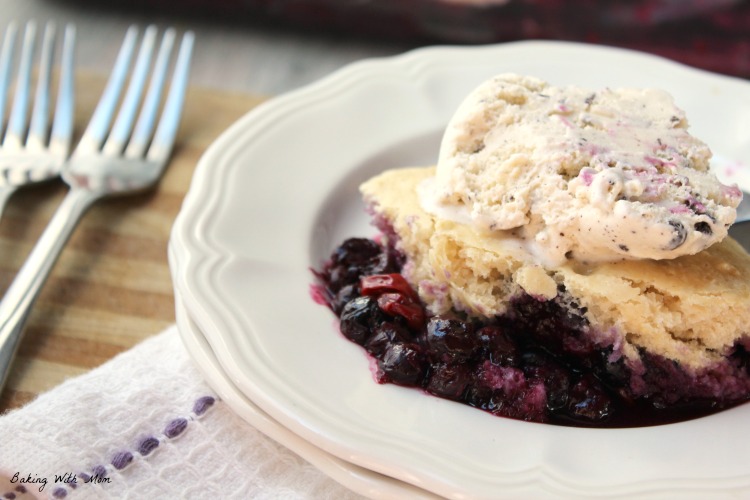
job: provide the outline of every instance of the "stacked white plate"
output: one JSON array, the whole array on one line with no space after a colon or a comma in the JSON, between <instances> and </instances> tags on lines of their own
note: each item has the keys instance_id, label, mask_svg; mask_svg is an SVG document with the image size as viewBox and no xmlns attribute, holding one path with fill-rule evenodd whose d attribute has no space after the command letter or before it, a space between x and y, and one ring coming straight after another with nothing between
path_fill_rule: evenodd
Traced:
<instances>
[{"instance_id":1,"label":"stacked white plate","mask_svg":"<svg viewBox=\"0 0 750 500\"><path fill-rule=\"evenodd\" d=\"M481 47L423 49L392 58L356 63L313 85L262 104L229 128L203 155L173 232L169 250L178 306L178 325L186 345L213 387L245 419L354 490L371 497L410 498L438 495L451 498L556 497L655 497L679 494L681 498L736 495L750 491L750 466L743 446L737 446L750 416L748 404L699 420L658 427L610 430L555 427L494 417L481 411L401 387L375 384L365 352L339 335L333 314L311 298L312 268L320 265L335 246L348 237L375 235L358 194L358 183L387 168L435 163L442 129L463 97L485 79L504 71L538 76L555 85L660 87L670 92L689 117L693 133L708 143L721 160L721 175L746 187L750 183L750 83L691 69L652 56L608 48L555 42L525 42Z\"/></svg>"}]
</instances>

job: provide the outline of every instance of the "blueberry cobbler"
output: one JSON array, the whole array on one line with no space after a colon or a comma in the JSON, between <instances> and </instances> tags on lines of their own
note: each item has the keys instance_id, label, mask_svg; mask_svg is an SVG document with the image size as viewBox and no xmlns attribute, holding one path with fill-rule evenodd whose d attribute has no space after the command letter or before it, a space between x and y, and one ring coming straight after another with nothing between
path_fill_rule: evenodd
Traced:
<instances>
[{"instance_id":1,"label":"blueberry cobbler","mask_svg":"<svg viewBox=\"0 0 750 500\"><path fill-rule=\"evenodd\" d=\"M750 394L750 256L727 235L742 194L736 187L721 185L709 171L710 148L688 133L686 117L667 94L658 90L557 88L535 78L504 74L482 84L463 102L445 130L437 166L389 170L362 184L361 192L382 235L376 240L355 237L342 243L316 274L324 299L339 318L342 335L362 346L377 362L377 381L413 387L505 417L564 425L621 427L659 424L696 417L746 401Z\"/></svg>"}]
</instances>

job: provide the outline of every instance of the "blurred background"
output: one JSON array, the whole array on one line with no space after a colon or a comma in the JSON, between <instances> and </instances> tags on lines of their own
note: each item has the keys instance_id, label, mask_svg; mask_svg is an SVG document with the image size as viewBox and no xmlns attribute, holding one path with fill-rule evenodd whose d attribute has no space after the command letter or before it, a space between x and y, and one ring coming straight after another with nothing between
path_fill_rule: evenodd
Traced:
<instances>
[{"instance_id":1,"label":"blurred background","mask_svg":"<svg viewBox=\"0 0 750 500\"><path fill-rule=\"evenodd\" d=\"M78 67L107 73L127 26L132 23L146 24L152 22L194 30L198 36L192 84L272 96L302 86L360 58L394 55L416 47L440 44L481 44L528 39L547 39L577 41L630 48L661 55L699 68L750 79L750 0L639 0L633 1L553 0L0 0L0 26L14 19L23 22L30 19L75 22L79 29Z\"/></svg>"}]
</instances>

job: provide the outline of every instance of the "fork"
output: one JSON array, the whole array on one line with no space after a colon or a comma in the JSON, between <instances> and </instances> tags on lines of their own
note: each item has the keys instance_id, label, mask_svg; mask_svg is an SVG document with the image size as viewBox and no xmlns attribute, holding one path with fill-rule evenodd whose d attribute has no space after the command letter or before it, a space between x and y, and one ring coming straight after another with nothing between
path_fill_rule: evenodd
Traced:
<instances>
[{"instance_id":1,"label":"fork","mask_svg":"<svg viewBox=\"0 0 750 500\"><path fill-rule=\"evenodd\" d=\"M69 155L73 129L74 107L74 85L73 68L74 62L75 28L72 24L67 25L64 32L60 71L53 123L49 124L51 73L56 41L56 25L52 22L47 23L43 35L36 86L34 93L34 103L30 118L28 113L37 27L35 22L29 21L25 27L12 107L0 149L0 215L10 195L21 186L50 179L58 176L63 163ZM10 23L6 30L0 55L0 130L2 125L10 84L18 28L15 23Z\"/></svg>"},{"instance_id":2,"label":"fork","mask_svg":"<svg viewBox=\"0 0 750 500\"><path fill-rule=\"evenodd\" d=\"M131 74L130 67L137 43L138 29L133 26L128 30L101 98L79 143L61 171L61 177L70 187L69 191L7 291L0 305L0 389L4 385L31 308L63 247L81 217L92 203L106 196L139 192L153 186L161 176L172 151L185 97L194 37L192 32L184 33L174 65L171 84L157 124L157 116L167 77L176 34L173 29L166 29L151 69L158 29L154 26L146 28ZM113 125L112 120L130 72L129 83ZM150 72L151 76L147 92L143 95Z\"/></svg>"}]
</instances>

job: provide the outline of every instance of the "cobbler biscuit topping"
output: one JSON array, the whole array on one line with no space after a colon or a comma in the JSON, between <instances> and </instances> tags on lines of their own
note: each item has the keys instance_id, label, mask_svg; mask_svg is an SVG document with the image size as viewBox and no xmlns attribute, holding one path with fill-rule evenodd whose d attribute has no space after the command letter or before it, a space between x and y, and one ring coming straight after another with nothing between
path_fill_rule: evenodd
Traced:
<instances>
[{"instance_id":1,"label":"cobbler biscuit topping","mask_svg":"<svg viewBox=\"0 0 750 500\"><path fill-rule=\"evenodd\" d=\"M633 259L670 259L696 253L723 239L735 217L742 193L735 187L722 185L709 170L710 149L704 143L689 134L684 112L676 107L668 93L651 89L606 89L595 91L575 87L557 88L535 78L504 74L482 84L465 99L448 125L442 142L436 176L419 188L423 207L434 215L464 223L496 237L515 238L543 264L551 268L570 260L593 262Z\"/></svg>"}]
</instances>

